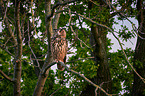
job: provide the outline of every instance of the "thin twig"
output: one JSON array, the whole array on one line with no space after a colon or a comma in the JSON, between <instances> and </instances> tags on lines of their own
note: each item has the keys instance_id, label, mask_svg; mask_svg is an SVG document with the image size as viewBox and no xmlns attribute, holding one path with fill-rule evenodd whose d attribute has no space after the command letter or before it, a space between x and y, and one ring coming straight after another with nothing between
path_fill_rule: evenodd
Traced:
<instances>
[{"instance_id":1,"label":"thin twig","mask_svg":"<svg viewBox=\"0 0 145 96\"><path fill-rule=\"evenodd\" d=\"M70 15L69 21L69 25L71 29L71 30L75 36L76 36L78 40L84 44L87 48L90 48L87 44L80 39L78 37L74 31L71 24L71 19L72 15L71 14L71 10L69 8L69 17Z\"/></svg>"},{"instance_id":2,"label":"thin twig","mask_svg":"<svg viewBox=\"0 0 145 96\"><path fill-rule=\"evenodd\" d=\"M138 30L141 34L142 32L138 29L137 29L134 23L130 20L122 13L115 8L109 1L108 3L105 3L110 6L112 7L110 8L113 8L116 12L127 20L132 24L132 27L135 32L138 36L139 38L140 36L140 38L145 40L145 38L141 37L136 30Z\"/></svg>"},{"instance_id":3,"label":"thin twig","mask_svg":"<svg viewBox=\"0 0 145 96\"><path fill-rule=\"evenodd\" d=\"M4 24L4 21L6 17L7 10L7 6L9 2L9 0L7 2L7 3L4 15L2 24Z\"/></svg>"},{"instance_id":4,"label":"thin twig","mask_svg":"<svg viewBox=\"0 0 145 96\"><path fill-rule=\"evenodd\" d=\"M95 57L88 57L84 58L80 58L76 60L69 61L66 63L72 63L76 61L88 59L93 59Z\"/></svg>"},{"instance_id":5,"label":"thin twig","mask_svg":"<svg viewBox=\"0 0 145 96\"><path fill-rule=\"evenodd\" d=\"M0 48L4 50L10 55L14 57L16 57L10 52L9 52L7 48L0 45Z\"/></svg>"},{"instance_id":6,"label":"thin twig","mask_svg":"<svg viewBox=\"0 0 145 96\"><path fill-rule=\"evenodd\" d=\"M33 0L31 0L31 9L32 19L32 23L34 30L34 31L36 34L37 35L38 35L36 31L36 27L34 23L35 22L34 19L35 21L34 16L33 7L32 9L33 5Z\"/></svg>"},{"instance_id":7,"label":"thin twig","mask_svg":"<svg viewBox=\"0 0 145 96\"><path fill-rule=\"evenodd\" d=\"M30 40L29 29L28 30L28 45L33 55L36 60L38 66L36 66L40 69L38 70L41 70L40 65L36 56L33 50L30 45ZM29 26L29 24L27 25ZM29 28L30 27L28 27L28 28Z\"/></svg>"},{"instance_id":8,"label":"thin twig","mask_svg":"<svg viewBox=\"0 0 145 96\"><path fill-rule=\"evenodd\" d=\"M60 86L57 90L53 92L50 96L52 96L64 86Z\"/></svg>"}]
</instances>

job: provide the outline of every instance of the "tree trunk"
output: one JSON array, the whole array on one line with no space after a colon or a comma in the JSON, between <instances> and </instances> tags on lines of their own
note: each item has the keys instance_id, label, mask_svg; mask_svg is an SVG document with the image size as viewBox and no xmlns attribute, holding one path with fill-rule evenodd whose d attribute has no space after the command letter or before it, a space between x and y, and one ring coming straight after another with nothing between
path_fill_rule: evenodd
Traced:
<instances>
[{"instance_id":1,"label":"tree trunk","mask_svg":"<svg viewBox=\"0 0 145 96\"><path fill-rule=\"evenodd\" d=\"M39 75L38 81L34 91L33 96L41 96L42 91L47 78L48 76L49 70L48 68L44 76L44 74L41 74L48 64L52 62L51 49L50 42L51 44L50 40L51 42L51 36L53 36L53 32L52 28L53 30L52 25L52 18L48 18L50 19L48 20L47 16L51 14L51 0L45 0L45 7L46 21L47 34L48 42L47 59L46 57L45 64L43 66L41 71Z\"/></svg>"},{"instance_id":2,"label":"tree trunk","mask_svg":"<svg viewBox=\"0 0 145 96\"><path fill-rule=\"evenodd\" d=\"M18 44L17 45L15 56L17 57L15 59L15 63L14 67L15 65L14 70L14 78L13 76L14 80L14 86L13 87L14 91L13 95L16 96L20 96L21 90L21 74L22 68L21 64L22 50L22 41L21 32L20 27L21 29L20 24L20 1L18 0L19 1L15 1L15 6L16 10L15 8L15 14L16 18L15 19L16 23L16 27L17 41Z\"/></svg>"},{"instance_id":3,"label":"tree trunk","mask_svg":"<svg viewBox=\"0 0 145 96\"><path fill-rule=\"evenodd\" d=\"M94 24L93 23L91 29L91 33L90 42L91 46L92 46L96 45L95 46L92 53L91 52L92 57L95 57L94 61L96 62L96 66L99 66L97 72L96 76L92 79L90 80L92 81L98 85L99 85L104 89L105 89L106 92L111 93L111 85L112 87L111 81L111 77L109 68L109 64L108 64L106 48L107 48L106 44L106 40L107 30L105 28L98 26L97 26ZM101 96L105 96L103 95L107 96L102 92L100 92L102 91L98 89L96 94L95 92L95 87L94 87L91 85L87 85L85 89L82 92L81 96L96 96L94 95ZM96 6L91 2L88 3L88 8L90 9L95 8L92 6ZM97 1L99 2L101 6L102 4L103 6L104 2L100 0ZM106 26L107 22L109 22L108 18L103 18L106 20L105 24ZM109 12L109 9L107 12L107 7L106 9L106 13Z\"/></svg>"},{"instance_id":4,"label":"tree trunk","mask_svg":"<svg viewBox=\"0 0 145 96\"><path fill-rule=\"evenodd\" d=\"M134 58L134 68L136 68L136 70L144 79L145 77L145 39L140 39L142 38L138 37L135 51ZM139 24L139 30L138 32L141 37L145 38L145 10L143 6L143 0L138 0L137 3L137 9L139 13L138 18L137 17ZM145 83L143 83L143 82L134 72L134 80L133 87L132 96L145 96Z\"/></svg>"},{"instance_id":5,"label":"tree trunk","mask_svg":"<svg viewBox=\"0 0 145 96\"><path fill-rule=\"evenodd\" d=\"M99 68L98 68L96 76L92 79L91 80L98 85L99 85L108 92L110 93L111 91L111 81L109 67L107 59L106 50L106 32L105 34L106 30L104 28L97 26L93 27L94 25L92 26L91 31L90 43L93 47L94 43L95 45L94 51L90 54L95 57L94 61L96 61L96 66L99 66ZM86 89L82 92L81 96L95 96L95 87L94 87L91 85L87 85ZM98 89L99 91L97 91L97 95L101 96L106 95L102 92L100 92L102 91Z\"/></svg>"}]
</instances>

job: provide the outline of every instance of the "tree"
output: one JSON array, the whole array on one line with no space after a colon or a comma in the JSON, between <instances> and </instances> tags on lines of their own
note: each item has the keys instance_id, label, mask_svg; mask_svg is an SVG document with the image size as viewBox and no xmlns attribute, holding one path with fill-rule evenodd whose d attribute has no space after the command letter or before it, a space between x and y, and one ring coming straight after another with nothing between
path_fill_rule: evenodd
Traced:
<instances>
[{"instance_id":1,"label":"tree","mask_svg":"<svg viewBox=\"0 0 145 96\"><path fill-rule=\"evenodd\" d=\"M103 27L99 26L96 26L96 25L92 23L91 29L90 44L92 46L94 46L93 49L92 53L91 51L91 56L95 58L93 60L97 63L94 65L98 66L97 73L91 80L97 84L99 85L106 90L107 90L108 94L110 92L111 94L111 88L112 90L111 84L112 86L111 81L112 83L111 78L111 77L109 69L109 66L107 58L107 49L106 45L107 37L106 39L107 33L107 29ZM90 11L90 18L95 17L95 15L96 15L94 10L97 10L98 13L97 14L96 20L94 18L94 21L96 21L100 23L102 24L109 25L109 20L108 16L105 15L106 14L110 15L109 14L108 6L105 8L104 9L105 3L102 1L95 2L100 4L98 8L98 6L95 7L94 3L90 1L89 3L88 1L88 11ZM87 85L86 88L87 86L86 90L85 88L81 95L84 96L95 96L95 91L93 91L97 88L95 88L91 85ZM106 95L102 92L101 94L99 90L98 95L101 96ZM99 19L101 20L97 20L98 18L102 16L103 15L105 16L101 18ZM98 11L101 10L100 12Z\"/></svg>"},{"instance_id":2,"label":"tree","mask_svg":"<svg viewBox=\"0 0 145 96\"><path fill-rule=\"evenodd\" d=\"M137 7L138 15L137 19L139 23L138 33L139 35L137 40L136 49L135 47L134 62L134 66L139 74L144 78L145 78L145 60L144 62L145 54L144 56L145 50L145 39L144 41L145 36L144 35L145 31L144 26L145 28L145 10L143 5L143 1L142 0L138 0L137 3ZM145 84L134 72L134 79L133 88L132 95L135 96L141 96L145 95L145 89L144 91L145 85Z\"/></svg>"},{"instance_id":3,"label":"tree","mask_svg":"<svg viewBox=\"0 0 145 96\"><path fill-rule=\"evenodd\" d=\"M144 76L143 67L140 67L140 63L142 65L143 61L137 58L140 56L138 52L144 52L142 48L136 47L140 51L135 51L135 56L133 60L134 51L130 49L123 49L122 44L120 39L127 41L131 38L133 38L136 31L131 32L126 26L122 25L122 30L121 28L117 33L113 27L111 26L118 23L113 17L118 15L118 20L122 21L127 20L135 27L133 23L129 21L128 17L135 17L136 11L144 8L133 8L131 4L136 4L135 1L131 1L129 0L126 2L122 0L115 1L112 4L110 1L98 0L100 1L90 0L31 0L14 0L16 1L10 0L1 0L0 3L1 7L0 8L1 14L2 32L0 32L0 61L1 67L0 71L1 75L0 90L0 94L5 95L27 95L39 96L58 95L80 95L84 96L95 95L103 95L120 94L120 91L126 90L125 95L135 94L133 92L137 91L136 86L144 86ZM65 67L65 71L61 71L57 70L54 72L50 67L56 64L52 57L50 45L51 38L54 34L53 29L56 29L60 27L66 28L67 34L67 38L69 45L68 55L69 55L66 65L62 62L58 62ZM117 39L122 49L115 52L109 52L110 49L107 47L111 46L110 40L106 37L109 32ZM138 20L143 31L143 24L138 17ZM138 38L138 44L144 40ZM125 88L122 88L121 82L125 82L124 83ZM142 80L143 82L141 85L136 82ZM117 9L119 5L121 7L118 11ZM141 89L141 93L145 90ZM134 61L134 68L132 64ZM129 90L133 88L134 91ZM143 38L142 34L139 35ZM138 1L137 5L138 3L142 1Z\"/></svg>"}]
</instances>

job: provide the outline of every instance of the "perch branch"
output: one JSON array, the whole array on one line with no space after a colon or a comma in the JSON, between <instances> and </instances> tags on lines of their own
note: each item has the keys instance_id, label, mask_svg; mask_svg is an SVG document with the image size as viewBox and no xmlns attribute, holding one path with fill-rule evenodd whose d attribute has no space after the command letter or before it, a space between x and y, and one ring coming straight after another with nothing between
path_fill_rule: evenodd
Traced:
<instances>
[{"instance_id":1,"label":"perch branch","mask_svg":"<svg viewBox=\"0 0 145 96\"><path fill-rule=\"evenodd\" d=\"M94 83L83 75L69 68L62 62L57 61L59 62L58 63L65 67L67 70L68 71L73 73L81 77L87 81L89 83L95 87L98 88L106 94L106 95L111 96L113 95L107 93L104 89Z\"/></svg>"},{"instance_id":2,"label":"perch branch","mask_svg":"<svg viewBox=\"0 0 145 96\"><path fill-rule=\"evenodd\" d=\"M106 94L106 95L111 96L113 95L107 93L104 89L94 83L83 75L73 70L68 68L64 63L65 62L62 62L58 61L58 63L62 65L62 66L66 68L66 70L75 74L81 77L87 81L87 82L91 84L95 87L98 88ZM56 61L52 62L45 67L44 70L42 70L41 74L44 75L49 68L53 65L57 63L55 62Z\"/></svg>"},{"instance_id":3,"label":"perch branch","mask_svg":"<svg viewBox=\"0 0 145 96\"><path fill-rule=\"evenodd\" d=\"M55 64L56 64L55 60L54 62L52 62L49 64L42 70L41 74L44 75L49 68Z\"/></svg>"},{"instance_id":4,"label":"perch branch","mask_svg":"<svg viewBox=\"0 0 145 96\"><path fill-rule=\"evenodd\" d=\"M11 82L15 82L1 70L0 69L0 73L3 77Z\"/></svg>"}]
</instances>

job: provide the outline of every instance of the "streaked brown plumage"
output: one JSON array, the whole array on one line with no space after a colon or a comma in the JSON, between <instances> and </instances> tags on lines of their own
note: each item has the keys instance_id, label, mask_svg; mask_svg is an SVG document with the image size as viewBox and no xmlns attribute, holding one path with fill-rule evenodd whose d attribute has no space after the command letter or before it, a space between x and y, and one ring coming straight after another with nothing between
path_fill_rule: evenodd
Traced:
<instances>
[{"instance_id":1,"label":"streaked brown plumage","mask_svg":"<svg viewBox=\"0 0 145 96\"><path fill-rule=\"evenodd\" d=\"M64 29L57 29L59 30L55 30L54 35L51 39L51 48L53 59L57 61L55 62L61 61L59 62L64 62L65 64L66 60L66 57L68 46L67 46L66 33ZM65 69L63 68L65 67L61 66L61 64L57 64L58 69L62 71Z\"/></svg>"}]
</instances>

